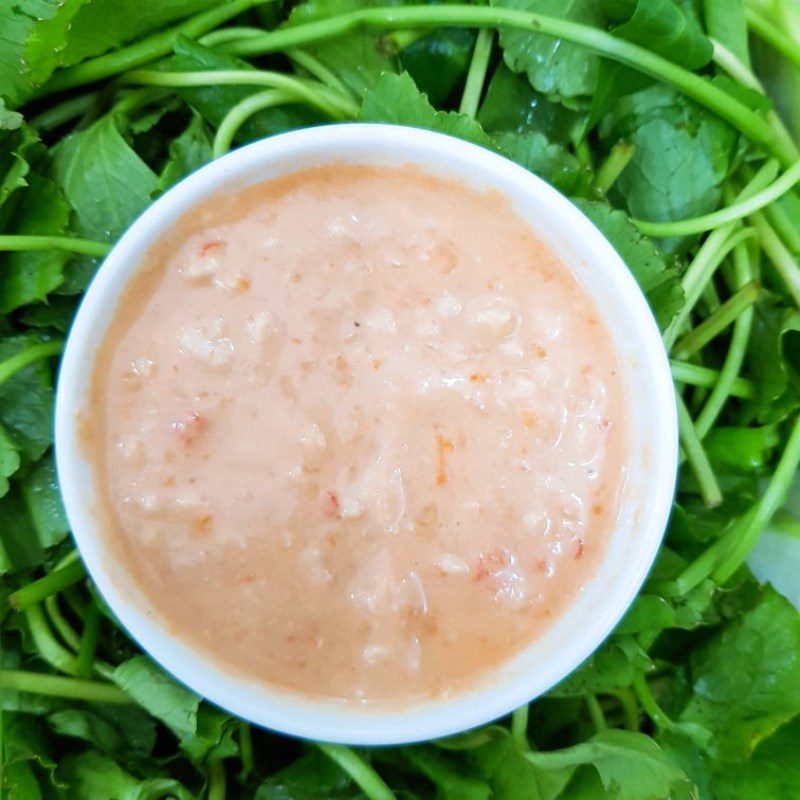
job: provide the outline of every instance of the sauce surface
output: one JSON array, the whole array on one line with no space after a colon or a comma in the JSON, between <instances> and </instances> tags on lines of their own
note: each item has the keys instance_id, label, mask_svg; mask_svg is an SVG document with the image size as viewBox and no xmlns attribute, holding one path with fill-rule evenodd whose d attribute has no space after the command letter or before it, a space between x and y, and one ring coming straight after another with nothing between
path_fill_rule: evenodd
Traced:
<instances>
[{"instance_id":1,"label":"sauce surface","mask_svg":"<svg viewBox=\"0 0 800 800\"><path fill-rule=\"evenodd\" d=\"M311 695L376 702L445 694L466 685L520 650L556 619L592 575L616 521L625 478L626 396L610 335L585 290L501 197L404 167L392 170L340 164L308 170L200 206L152 250L146 266L127 289L98 356L89 414L98 483L113 537L129 570L176 633L236 672Z\"/></svg>"}]
</instances>

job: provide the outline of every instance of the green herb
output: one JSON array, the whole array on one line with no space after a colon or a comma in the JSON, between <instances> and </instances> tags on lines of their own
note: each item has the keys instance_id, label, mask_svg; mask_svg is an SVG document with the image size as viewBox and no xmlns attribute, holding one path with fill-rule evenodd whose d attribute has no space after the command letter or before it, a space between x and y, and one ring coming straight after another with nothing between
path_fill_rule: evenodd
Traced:
<instances>
[{"instance_id":1,"label":"green herb","mask_svg":"<svg viewBox=\"0 0 800 800\"><path fill-rule=\"evenodd\" d=\"M792 0L500 0L487 4L382 2L378 0L301 0L288 6L273 0L19 0L0 7L0 763L0 793L11 798L256 798L260 800L422 800L679 800L785 800L800 796L800 614L779 590L797 600L800 436L800 105L800 11ZM229 717L178 684L137 649L93 590L70 542L52 465L53 388L64 337L83 291L104 254L137 215L176 181L234 146L294 128L345 120L406 124L448 133L506 155L568 195L608 238L638 281L664 334L678 394L683 452L676 502L664 546L640 595L609 640L564 682L505 721L437 742L374 751L288 740Z\"/></svg>"}]
</instances>

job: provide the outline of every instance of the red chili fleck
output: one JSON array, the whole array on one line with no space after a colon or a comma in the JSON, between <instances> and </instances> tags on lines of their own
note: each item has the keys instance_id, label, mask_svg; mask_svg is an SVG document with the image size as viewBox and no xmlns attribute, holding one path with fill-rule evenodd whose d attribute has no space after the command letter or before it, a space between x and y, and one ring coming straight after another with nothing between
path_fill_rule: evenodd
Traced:
<instances>
[{"instance_id":1,"label":"red chili fleck","mask_svg":"<svg viewBox=\"0 0 800 800\"><path fill-rule=\"evenodd\" d=\"M321 510L324 515L328 517L333 517L339 512L339 502L337 494L333 490L328 490L323 493L320 503Z\"/></svg>"},{"instance_id":2,"label":"red chili fleck","mask_svg":"<svg viewBox=\"0 0 800 800\"><path fill-rule=\"evenodd\" d=\"M222 242L219 240L214 240L212 239L201 244L198 248L198 252L199 256L204 257L211 251L221 246Z\"/></svg>"},{"instance_id":3,"label":"red chili fleck","mask_svg":"<svg viewBox=\"0 0 800 800\"><path fill-rule=\"evenodd\" d=\"M172 428L179 440L182 446L186 447L191 446L200 434L208 427L208 421L197 412L191 412L180 417L180 419L172 423Z\"/></svg>"},{"instance_id":4,"label":"red chili fleck","mask_svg":"<svg viewBox=\"0 0 800 800\"><path fill-rule=\"evenodd\" d=\"M585 547L584 545L584 541L581 537L578 540L575 554L574 559L579 559L583 556Z\"/></svg>"},{"instance_id":5,"label":"red chili fleck","mask_svg":"<svg viewBox=\"0 0 800 800\"><path fill-rule=\"evenodd\" d=\"M598 423L598 428L601 430L606 430L610 429L611 425L611 420L606 417L602 417Z\"/></svg>"}]
</instances>

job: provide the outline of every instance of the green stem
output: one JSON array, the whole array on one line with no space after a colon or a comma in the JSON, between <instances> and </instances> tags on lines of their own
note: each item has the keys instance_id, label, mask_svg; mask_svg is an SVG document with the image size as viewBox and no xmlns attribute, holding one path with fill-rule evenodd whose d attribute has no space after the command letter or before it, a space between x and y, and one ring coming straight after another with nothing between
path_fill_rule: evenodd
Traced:
<instances>
[{"instance_id":1,"label":"green stem","mask_svg":"<svg viewBox=\"0 0 800 800\"><path fill-rule=\"evenodd\" d=\"M358 112L358 106L350 97L314 81L273 71L259 70L231 70L180 72L163 72L152 70L134 70L124 76L124 82L152 86L179 88L207 86L234 85L264 86L293 93L301 101L319 108L334 119L345 119L355 117Z\"/></svg>"},{"instance_id":2,"label":"green stem","mask_svg":"<svg viewBox=\"0 0 800 800\"><path fill-rule=\"evenodd\" d=\"M788 169L768 187L746 199L709 214L698 217L672 222L648 222L634 219L632 221L644 235L664 238L686 236L706 232L748 216L774 202L794 187L800 180L800 160Z\"/></svg>"},{"instance_id":3,"label":"green stem","mask_svg":"<svg viewBox=\"0 0 800 800\"><path fill-rule=\"evenodd\" d=\"M764 209L764 213L769 222L789 249L795 254L800 253L800 227L791 219L789 215L778 202Z\"/></svg>"},{"instance_id":4,"label":"green stem","mask_svg":"<svg viewBox=\"0 0 800 800\"><path fill-rule=\"evenodd\" d=\"M596 732L599 732L605 729L607 725L603 710L595 694L589 694L584 697L591 722Z\"/></svg>"},{"instance_id":5,"label":"green stem","mask_svg":"<svg viewBox=\"0 0 800 800\"><path fill-rule=\"evenodd\" d=\"M701 323L685 335L675 344L673 351L676 358L686 359L700 350L733 323L741 314L755 303L760 295L761 289L755 281L751 281L740 289Z\"/></svg>"},{"instance_id":6,"label":"green stem","mask_svg":"<svg viewBox=\"0 0 800 800\"><path fill-rule=\"evenodd\" d=\"M326 743L316 743L318 748L348 774L370 800L396 800L395 796L374 768L349 747L343 745Z\"/></svg>"},{"instance_id":7,"label":"green stem","mask_svg":"<svg viewBox=\"0 0 800 800\"><path fill-rule=\"evenodd\" d=\"M706 506L711 507L718 505L722 502L723 497L716 478L688 410L680 394L676 393L680 434L680 438L686 458L697 480L701 495Z\"/></svg>"},{"instance_id":8,"label":"green stem","mask_svg":"<svg viewBox=\"0 0 800 800\"><path fill-rule=\"evenodd\" d=\"M55 639L50 629L43 611L39 605L31 605L24 612L33 641L39 654L45 662L57 670L74 676L77 671L77 659Z\"/></svg>"},{"instance_id":9,"label":"green stem","mask_svg":"<svg viewBox=\"0 0 800 800\"><path fill-rule=\"evenodd\" d=\"M280 105L290 104L298 102L297 95L289 91L278 89L271 89L251 95L232 107L223 119L216 132L213 144L213 153L214 159L230 151L234 137L241 127L251 116L260 111Z\"/></svg>"},{"instance_id":10,"label":"green stem","mask_svg":"<svg viewBox=\"0 0 800 800\"><path fill-rule=\"evenodd\" d=\"M368 8L324 19L264 33L260 36L233 43L226 51L240 56L257 56L331 39L365 28L383 29L451 26L508 28L537 33L580 45L597 54L626 65L674 87L711 110L789 166L796 158L796 151L778 138L760 115L705 78L697 75L646 49L599 29L558 18L507 8L440 4L442 5Z\"/></svg>"},{"instance_id":11,"label":"green stem","mask_svg":"<svg viewBox=\"0 0 800 800\"><path fill-rule=\"evenodd\" d=\"M720 43L712 39L713 51L712 59L715 64L744 86L765 95L766 93L762 84L749 68L744 64L729 50ZM774 110L770 109L766 114L767 122L775 133L783 142L788 151L797 150L794 140L782 120Z\"/></svg>"},{"instance_id":12,"label":"green stem","mask_svg":"<svg viewBox=\"0 0 800 800\"><path fill-rule=\"evenodd\" d=\"M512 713L511 722L511 730L512 736L519 748L523 751L529 750L530 746L527 733L529 718L529 705L527 704L518 708Z\"/></svg>"},{"instance_id":13,"label":"green stem","mask_svg":"<svg viewBox=\"0 0 800 800\"><path fill-rule=\"evenodd\" d=\"M254 769L254 754L251 727L248 723L241 721L238 726L239 752L242 768L239 774L240 781L245 782Z\"/></svg>"},{"instance_id":14,"label":"green stem","mask_svg":"<svg viewBox=\"0 0 800 800\"><path fill-rule=\"evenodd\" d=\"M222 760L217 758L210 761L208 765L208 776L209 784L207 796L208 800L225 800L226 792L226 778L224 766Z\"/></svg>"},{"instance_id":15,"label":"green stem","mask_svg":"<svg viewBox=\"0 0 800 800\"><path fill-rule=\"evenodd\" d=\"M78 677L86 678L92 674L97 649L101 616L100 611L96 604L92 602L89 607L78 651L77 662L77 671Z\"/></svg>"},{"instance_id":16,"label":"green stem","mask_svg":"<svg viewBox=\"0 0 800 800\"><path fill-rule=\"evenodd\" d=\"M110 249L110 244L85 239L54 236L12 235L0 235L0 251L36 251L56 249L97 257L104 257Z\"/></svg>"},{"instance_id":17,"label":"green stem","mask_svg":"<svg viewBox=\"0 0 800 800\"><path fill-rule=\"evenodd\" d=\"M744 562L763 530L767 526L774 515L783 505L800 466L800 415L795 422L783 453L764 493L757 504L753 513L746 518L741 530L734 530L728 535L733 544L724 559L713 572L713 578L719 583L724 583L735 573Z\"/></svg>"},{"instance_id":18,"label":"green stem","mask_svg":"<svg viewBox=\"0 0 800 800\"><path fill-rule=\"evenodd\" d=\"M754 33L782 55L796 67L800 68L800 50L797 43L790 37L786 36L783 32L761 16L755 9L746 6L745 10L748 26Z\"/></svg>"},{"instance_id":19,"label":"green stem","mask_svg":"<svg viewBox=\"0 0 800 800\"><path fill-rule=\"evenodd\" d=\"M634 694L629 689L618 689L613 694L619 700L623 713L623 718L626 729L635 732L639 731L639 708Z\"/></svg>"},{"instance_id":20,"label":"green stem","mask_svg":"<svg viewBox=\"0 0 800 800\"><path fill-rule=\"evenodd\" d=\"M657 703L650 690L644 675L642 672L637 672L632 682L632 688L637 698L643 709L658 728L667 729L673 728L674 724Z\"/></svg>"},{"instance_id":21,"label":"green stem","mask_svg":"<svg viewBox=\"0 0 800 800\"><path fill-rule=\"evenodd\" d=\"M620 141L613 147L605 160L600 166L595 177L594 185L596 190L602 194L606 194L615 183L632 159L635 152L635 146L627 142Z\"/></svg>"},{"instance_id":22,"label":"green stem","mask_svg":"<svg viewBox=\"0 0 800 800\"><path fill-rule=\"evenodd\" d=\"M45 132L53 130L77 118L81 117L94 106L99 96L99 92L90 93L70 98L49 108L30 119L30 125L38 131Z\"/></svg>"},{"instance_id":23,"label":"green stem","mask_svg":"<svg viewBox=\"0 0 800 800\"><path fill-rule=\"evenodd\" d=\"M44 607L48 621L51 626L70 650L77 654L80 646L80 638L77 633L62 614L58 604L58 595L52 595L44 600Z\"/></svg>"},{"instance_id":24,"label":"green stem","mask_svg":"<svg viewBox=\"0 0 800 800\"><path fill-rule=\"evenodd\" d=\"M744 86L764 95L764 90L762 84L749 68L738 59L736 55L718 41L711 39L713 49L712 60L734 79Z\"/></svg>"},{"instance_id":25,"label":"green stem","mask_svg":"<svg viewBox=\"0 0 800 800\"><path fill-rule=\"evenodd\" d=\"M59 71L43 86L38 95L40 97L102 80L122 73L167 55L172 52L175 41L181 36L195 39L219 27L223 23L268 0L232 0L216 8L201 13L173 27L123 48Z\"/></svg>"},{"instance_id":26,"label":"green stem","mask_svg":"<svg viewBox=\"0 0 800 800\"><path fill-rule=\"evenodd\" d=\"M681 282L685 297L685 302L663 335L666 348L671 348L701 296L707 284L712 278L718 267L733 248L754 235L754 231L748 228L736 230L737 223L731 223L715 230L708 236L685 273Z\"/></svg>"},{"instance_id":27,"label":"green stem","mask_svg":"<svg viewBox=\"0 0 800 800\"><path fill-rule=\"evenodd\" d=\"M729 397L733 395L736 382L742 380L738 377L746 355L753 320L754 312L752 308L747 308L736 320L724 363L711 392L695 422L695 427L700 438L704 438L712 428ZM746 245L739 245L733 252L735 275L735 287L744 285L754 276Z\"/></svg>"},{"instance_id":28,"label":"green stem","mask_svg":"<svg viewBox=\"0 0 800 800\"><path fill-rule=\"evenodd\" d=\"M345 97L349 97L349 91L342 81L318 59L306 51L299 49L288 51L289 58L296 64L305 70L324 85L336 92ZM355 116L355 111L358 107L353 107L354 111L350 116Z\"/></svg>"},{"instance_id":29,"label":"green stem","mask_svg":"<svg viewBox=\"0 0 800 800\"><path fill-rule=\"evenodd\" d=\"M763 249L770 261L791 295L796 305L800 306L800 269L794 257L781 240L775 231L763 215L755 212L752 216L752 221Z\"/></svg>"},{"instance_id":30,"label":"green stem","mask_svg":"<svg viewBox=\"0 0 800 800\"><path fill-rule=\"evenodd\" d=\"M0 675L0 687L9 690L75 700L114 704L129 704L133 702L124 691L113 685L101 682L18 670L1 670Z\"/></svg>"},{"instance_id":31,"label":"green stem","mask_svg":"<svg viewBox=\"0 0 800 800\"><path fill-rule=\"evenodd\" d=\"M53 571L44 577L27 584L10 595L9 600L11 607L18 611L22 611L52 595L57 593L85 578L85 572L82 562L76 560L63 567ZM0 365L1 369L6 362Z\"/></svg>"},{"instance_id":32,"label":"green stem","mask_svg":"<svg viewBox=\"0 0 800 800\"><path fill-rule=\"evenodd\" d=\"M678 383L704 388L712 388L719 382L721 373L715 369L673 360L670 363L673 379ZM743 378L737 377L730 385L730 394L735 397L743 399L749 399L755 396L755 387L753 383Z\"/></svg>"},{"instance_id":33,"label":"green stem","mask_svg":"<svg viewBox=\"0 0 800 800\"><path fill-rule=\"evenodd\" d=\"M263 29L254 27L242 26L232 26L215 30L203 36L198 39L199 43L207 47L212 48L245 38L250 38L263 34Z\"/></svg>"},{"instance_id":34,"label":"green stem","mask_svg":"<svg viewBox=\"0 0 800 800\"><path fill-rule=\"evenodd\" d=\"M486 77L492 50L494 31L489 28L481 28L477 36L460 104L459 111L473 118L476 116Z\"/></svg>"}]
</instances>

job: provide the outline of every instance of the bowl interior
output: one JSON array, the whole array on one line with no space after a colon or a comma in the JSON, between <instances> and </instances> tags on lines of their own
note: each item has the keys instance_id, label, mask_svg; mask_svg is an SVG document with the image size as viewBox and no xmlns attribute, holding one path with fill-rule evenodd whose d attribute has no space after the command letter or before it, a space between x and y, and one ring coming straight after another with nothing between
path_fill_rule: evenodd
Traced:
<instances>
[{"instance_id":1,"label":"bowl interior","mask_svg":"<svg viewBox=\"0 0 800 800\"><path fill-rule=\"evenodd\" d=\"M677 433L673 387L661 338L643 295L618 255L592 224L562 195L521 167L475 145L428 131L383 125L338 125L291 132L246 146L200 170L166 193L134 223L114 248L88 290L74 324L61 366L56 413L56 452L58 472L68 517L81 554L99 590L130 634L176 678L215 703L255 723L298 736L357 744L390 744L440 737L481 724L511 711L561 680L596 648L621 617L643 582L662 538L673 496L677 454ZM617 347L630 402L629 473L619 523L596 573L566 612L537 640L474 687L449 698L416 703L390 710L306 697L253 682L216 665L171 634L158 612L109 553L94 509L97 502L91 466L81 445L78 415L87 400L96 351L113 317L119 297L150 246L199 201L306 168L339 161L383 167L413 164L433 174L461 179L476 189L493 189L509 197L515 210L560 257L593 296Z\"/></svg>"}]
</instances>

